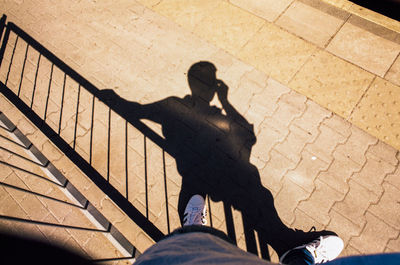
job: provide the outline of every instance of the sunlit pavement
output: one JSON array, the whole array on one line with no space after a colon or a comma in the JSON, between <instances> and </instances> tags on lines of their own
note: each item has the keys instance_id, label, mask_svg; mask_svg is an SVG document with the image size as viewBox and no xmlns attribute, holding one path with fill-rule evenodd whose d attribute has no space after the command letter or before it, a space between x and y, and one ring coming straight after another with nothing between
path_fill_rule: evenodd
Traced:
<instances>
[{"instance_id":1,"label":"sunlit pavement","mask_svg":"<svg viewBox=\"0 0 400 265\"><path fill-rule=\"evenodd\" d=\"M216 66L218 78L227 83L229 102L253 125L257 140L251 152L250 162L258 168L263 186L272 192L280 218L290 227L308 230L313 227L335 231L346 243L342 255L400 251L400 153L400 23L354 6L347 1L291 0L243 0L219 1L213 0L193 1L179 0L99 1L77 1L2 1L0 11L7 15L7 20L15 23L99 89L110 88L127 100L144 104L175 96L182 98L190 92L187 82L187 72L190 66L199 61L210 61ZM154 242L83 174L34 126L1 95L1 110L67 178L142 252ZM29 218L67 223L65 213L37 199L20 198L9 190L1 188L0 207L2 214L25 216ZM169 215L170 224L166 225L165 201L161 198L150 207L148 218L165 233L179 225L176 209L181 182L173 157L166 155ZM46 238L63 242L93 256L93 240L65 229L46 231L35 226L35 233ZM158 178L162 171L162 150L155 144L148 141L146 148L151 175L148 196L155 198L164 193L164 184ZM116 157L125 143L116 130L111 139L110 183L122 192L126 188L120 174L126 163ZM105 170L103 162L107 152L106 135L97 135L93 138L98 152L93 153L93 165L102 175ZM25 185L34 191L35 186L14 169L1 166L2 181L14 185ZM82 155L89 155L87 150L89 126L80 117L77 146ZM34 83L34 64L39 56L34 52L28 52L24 86ZM129 134L136 136L128 146L138 159L143 159L143 139L130 127ZM212 202L214 227L226 230L220 204ZM147 204L144 193L130 194L129 202L144 213ZM93 126L107 130L108 113L99 107ZM61 134L68 136L76 117L68 114L61 124ZM20 75L11 73L8 79L10 89L18 88ZM239 224L236 233L238 245L245 249L244 237ZM25 47L15 54L14 63L22 65ZM111 117L116 129L125 125L114 112ZM1 161L10 161L16 158L1 149ZM49 122L59 127L57 116L49 113ZM63 77L54 72L54 80L61 86ZM161 134L160 126L147 122L149 127ZM139 172L130 183L142 184ZM5 80L7 69L2 65L0 79ZM234 211L235 224L240 223L239 213ZM82 109L82 118L89 112L90 107ZM43 103L44 98L36 97L38 106ZM36 185L44 194L51 191ZM138 162L133 162L136 169L144 166ZM221 106L216 97L212 104ZM271 260L278 260L274 253Z\"/></svg>"}]
</instances>

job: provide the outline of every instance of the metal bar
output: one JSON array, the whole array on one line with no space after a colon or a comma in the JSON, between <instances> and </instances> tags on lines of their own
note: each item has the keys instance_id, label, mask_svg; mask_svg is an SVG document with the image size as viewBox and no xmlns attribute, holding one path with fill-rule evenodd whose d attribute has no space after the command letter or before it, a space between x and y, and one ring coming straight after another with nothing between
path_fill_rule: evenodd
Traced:
<instances>
[{"instance_id":1,"label":"metal bar","mask_svg":"<svg viewBox=\"0 0 400 265\"><path fill-rule=\"evenodd\" d=\"M18 90L18 96L20 96L21 87L22 85L24 72L26 63L27 57L29 46L29 44L27 44L26 48L25 55L23 63L23 65L20 78L20 82Z\"/></svg>"},{"instance_id":2,"label":"metal bar","mask_svg":"<svg viewBox=\"0 0 400 265\"><path fill-rule=\"evenodd\" d=\"M165 196L166 213L167 223L167 227L168 235L170 232L170 226L169 213L168 196L167 181L166 168L165 157L165 153L163 149L163 166L164 178Z\"/></svg>"},{"instance_id":3,"label":"metal bar","mask_svg":"<svg viewBox=\"0 0 400 265\"><path fill-rule=\"evenodd\" d=\"M90 135L90 142L89 159L89 163L91 166L92 162L92 158L93 140L93 133L94 119L95 101L95 96L93 96L92 101L92 107L91 118Z\"/></svg>"},{"instance_id":4,"label":"metal bar","mask_svg":"<svg viewBox=\"0 0 400 265\"><path fill-rule=\"evenodd\" d=\"M35 76L34 83L33 91L32 92L31 103L30 108L32 108L33 107L34 99L35 92L36 88L37 80L39 68L41 56L41 54L39 53L37 65Z\"/></svg>"},{"instance_id":5,"label":"metal bar","mask_svg":"<svg viewBox=\"0 0 400 265\"><path fill-rule=\"evenodd\" d=\"M236 244L237 244L235 229L234 225L232 212L231 205L224 202L223 204L224 206L225 219L226 223L227 234L230 239Z\"/></svg>"},{"instance_id":6,"label":"metal bar","mask_svg":"<svg viewBox=\"0 0 400 265\"><path fill-rule=\"evenodd\" d=\"M110 164L111 142L111 108L109 108L108 117L108 132L107 149L107 181L109 181L110 173Z\"/></svg>"},{"instance_id":7,"label":"metal bar","mask_svg":"<svg viewBox=\"0 0 400 265\"><path fill-rule=\"evenodd\" d=\"M7 85L11 68L13 61L16 47L18 42L19 36L17 36L15 41L12 54L8 70L5 82L4 84Z\"/></svg>"},{"instance_id":8,"label":"metal bar","mask_svg":"<svg viewBox=\"0 0 400 265\"><path fill-rule=\"evenodd\" d=\"M80 93L81 87L82 86L78 85L78 89L77 104L75 117L74 134L73 144L73 148L75 151L76 141L76 137L78 121L79 113L80 96Z\"/></svg>"},{"instance_id":9,"label":"metal bar","mask_svg":"<svg viewBox=\"0 0 400 265\"><path fill-rule=\"evenodd\" d=\"M4 14L3 14L0 20L0 39L1 39L4 29L6 25L6 20L7 16Z\"/></svg>"},{"instance_id":10,"label":"metal bar","mask_svg":"<svg viewBox=\"0 0 400 265\"><path fill-rule=\"evenodd\" d=\"M126 179L125 183L126 187L126 196L125 196L128 201L129 199L129 190L128 186L129 182L129 178L128 161L128 123L125 119L125 171Z\"/></svg>"},{"instance_id":11,"label":"metal bar","mask_svg":"<svg viewBox=\"0 0 400 265\"><path fill-rule=\"evenodd\" d=\"M146 136L144 136L144 158L145 166L144 164L145 174L145 193L146 199L145 197L146 203L146 217L149 218L149 211L148 194L148 178L147 161L147 155Z\"/></svg>"},{"instance_id":12,"label":"metal bar","mask_svg":"<svg viewBox=\"0 0 400 265\"><path fill-rule=\"evenodd\" d=\"M46 100L44 116L43 120L46 121L48 105L49 100L51 91L51 86L53 73L54 65L53 63L51 66L51 68L49 80L48 91Z\"/></svg>"},{"instance_id":13,"label":"metal bar","mask_svg":"<svg viewBox=\"0 0 400 265\"><path fill-rule=\"evenodd\" d=\"M207 196L208 208L209 215L210 219L210 226L213 227L212 216L212 211L211 207L210 198L211 197Z\"/></svg>"},{"instance_id":14,"label":"metal bar","mask_svg":"<svg viewBox=\"0 0 400 265\"><path fill-rule=\"evenodd\" d=\"M10 31L11 30L7 27L6 31L3 38L2 43L0 50L0 67L1 65L2 61L6 47L6 46L8 42ZM1 19L0 20L0 40L3 33L4 29L6 26L6 15L3 15Z\"/></svg>"},{"instance_id":15,"label":"metal bar","mask_svg":"<svg viewBox=\"0 0 400 265\"><path fill-rule=\"evenodd\" d=\"M64 98L65 94L66 78L66 74L64 73L63 87L62 92L61 105L59 121L58 132L59 136L61 132L62 120L63 112Z\"/></svg>"}]
</instances>

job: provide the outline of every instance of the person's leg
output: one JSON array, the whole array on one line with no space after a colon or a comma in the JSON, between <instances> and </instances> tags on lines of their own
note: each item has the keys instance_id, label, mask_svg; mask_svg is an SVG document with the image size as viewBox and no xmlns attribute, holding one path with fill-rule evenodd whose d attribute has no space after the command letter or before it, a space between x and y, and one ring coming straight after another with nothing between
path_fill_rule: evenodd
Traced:
<instances>
[{"instance_id":1,"label":"person's leg","mask_svg":"<svg viewBox=\"0 0 400 265\"><path fill-rule=\"evenodd\" d=\"M288 251L280 257L280 263L288 265L309 265L325 263L334 259L340 254L343 249L344 244L342 240L336 236L330 235L328 236L321 236L320 238L309 243L295 248Z\"/></svg>"}]
</instances>

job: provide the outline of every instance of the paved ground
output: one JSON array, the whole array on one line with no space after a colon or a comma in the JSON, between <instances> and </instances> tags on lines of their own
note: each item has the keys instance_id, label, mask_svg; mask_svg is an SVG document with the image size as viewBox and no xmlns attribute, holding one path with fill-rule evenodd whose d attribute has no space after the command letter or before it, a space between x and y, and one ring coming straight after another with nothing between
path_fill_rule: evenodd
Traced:
<instances>
[{"instance_id":1,"label":"paved ground","mask_svg":"<svg viewBox=\"0 0 400 265\"><path fill-rule=\"evenodd\" d=\"M353 14L363 15L354 6L346 8L335 0L336 7L317 1L267 1L261 6L259 1L148 1L140 0L115 3L102 1L53 1L51 5L35 1L23 2L11 1L2 3L1 12L100 89L110 88L127 100L148 104L173 95L182 98L189 93L185 74L192 64L201 60L208 60L217 66L217 76L229 86L228 100L253 126L257 141L252 149L250 161L259 171L262 184L274 195L276 211L287 226L307 230L314 226L335 231L344 239L346 248L342 255L365 253L400 251L399 197L400 193L400 118L399 56L400 50L398 23L382 18L369 22ZM172 157L165 155L157 145L144 139L133 127L128 126L130 161L127 162L132 178L129 185L143 186L144 162L150 171L149 176L148 204L144 190L127 195L131 203L140 210L165 233L179 225L176 209L181 180ZM85 160L93 153L93 166L122 193L128 190L124 178L125 162L119 155L125 143L125 121L114 112L109 115L106 106L96 101L94 127L96 132L92 151L88 148L90 125L91 97L81 91L76 147ZM128 219L74 167L33 125L20 128L65 175L82 175L76 182L86 196L103 210L105 214L142 252L152 241ZM75 82L67 79L66 102L62 122L58 124L60 108L57 97L49 103L48 124L71 144L78 89ZM29 104L38 54L29 50L20 97ZM42 59L39 76L45 77L42 84L38 83L33 109L39 114L43 109L51 65ZM211 203L214 226L223 229L225 225L220 203ZM2 98L1 110L15 123L24 118ZM17 93L20 83L21 73L13 69L8 79L8 86ZM56 69L54 73L52 90L59 98L64 76ZM14 61L17 68L22 68L26 45L19 41ZM238 211L234 211L238 245L244 248L244 240ZM163 172L167 172L168 214L165 206ZM109 122L111 126L111 148L109 153L106 133ZM9 63L12 50L11 46L6 50L5 65ZM0 76L2 83L6 79L7 71L2 65ZM160 125L146 123L161 135ZM107 152L112 161L107 165ZM221 106L215 97L213 104Z\"/></svg>"}]
</instances>

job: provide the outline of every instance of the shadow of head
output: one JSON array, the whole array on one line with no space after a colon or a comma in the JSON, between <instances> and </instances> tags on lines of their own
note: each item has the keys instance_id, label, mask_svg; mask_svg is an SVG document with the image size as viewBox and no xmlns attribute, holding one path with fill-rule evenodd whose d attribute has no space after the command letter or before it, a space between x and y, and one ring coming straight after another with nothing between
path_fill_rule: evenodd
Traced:
<instances>
[{"instance_id":1,"label":"shadow of head","mask_svg":"<svg viewBox=\"0 0 400 265\"><path fill-rule=\"evenodd\" d=\"M216 67L211 63L206 61L202 61L196 63L191 66L188 72L188 81L192 94L193 98L200 98L209 103L213 98L217 90L215 89L217 81L216 76Z\"/></svg>"}]
</instances>

